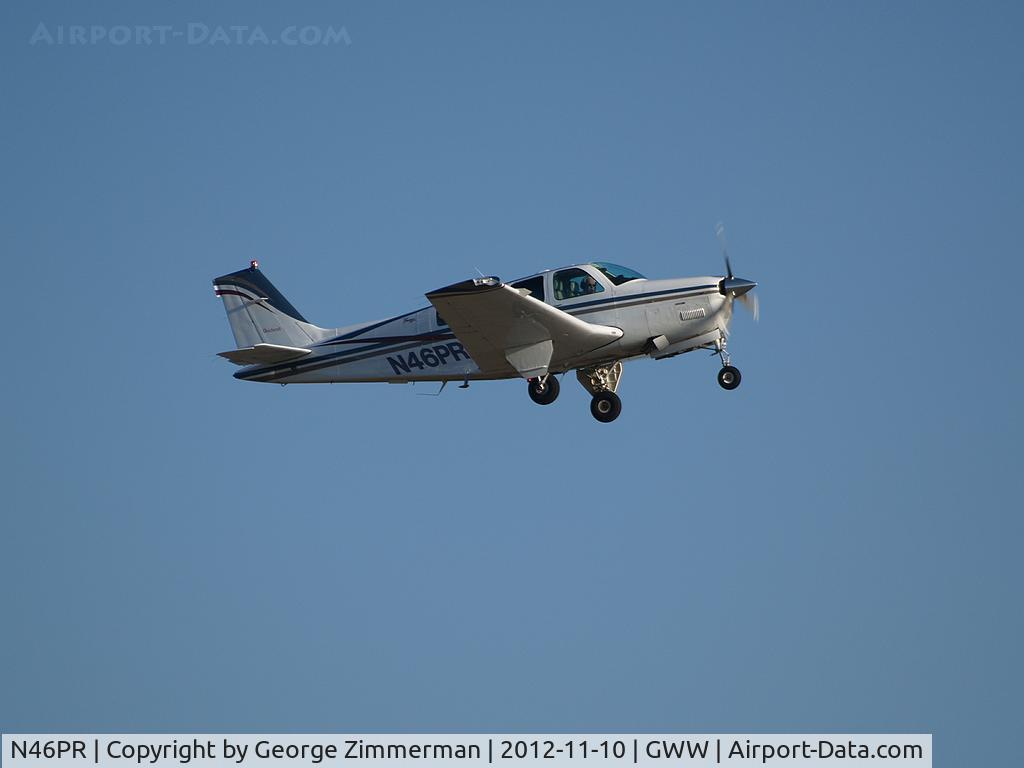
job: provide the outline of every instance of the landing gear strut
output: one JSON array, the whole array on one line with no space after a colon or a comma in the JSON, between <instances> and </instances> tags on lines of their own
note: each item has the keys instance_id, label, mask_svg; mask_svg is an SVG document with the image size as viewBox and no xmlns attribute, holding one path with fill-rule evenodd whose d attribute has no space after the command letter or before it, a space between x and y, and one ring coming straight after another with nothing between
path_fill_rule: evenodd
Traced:
<instances>
[{"instance_id":1,"label":"landing gear strut","mask_svg":"<svg viewBox=\"0 0 1024 768\"><path fill-rule=\"evenodd\" d=\"M548 375L528 380L528 392L531 399L536 403L540 405L547 405L553 403L558 396L560 389L560 384L553 374Z\"/></svg>"},{"instance_id":2,"label":"landing gear strut","mask_svg":"<svg viewBox=\"0 0 1024 768\"><path fill-rule=\"evenodd\" d=\"M614 364L577 370L577 377L582 386L592 394L591 412L595 419L603 423L608 423L615 420L621 412L622 404L616 392L622 373L622 362L615 362Z\"/></svg>"},{"instance_id":3,"label":"landing gear strut","mask_svg":"<svg viewBox=\"0 0 1024 768\"><path fill-rule=\"evenodd\" d=\"M727 343L724 335L716 343L716 350L713 354L719 355L722 363L722 367L717 376L718 383L724 390L734 390L739 386L742 378L739 369L731 365L731 361L727 349Z\"/></svg>"}]
</instances>

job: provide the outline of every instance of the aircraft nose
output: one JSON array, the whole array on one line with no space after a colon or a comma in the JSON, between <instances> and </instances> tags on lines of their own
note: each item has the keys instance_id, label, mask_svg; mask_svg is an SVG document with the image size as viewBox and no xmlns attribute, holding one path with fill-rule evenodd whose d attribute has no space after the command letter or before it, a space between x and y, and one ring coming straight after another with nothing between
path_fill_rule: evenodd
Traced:
<instances>
[{"instance_id":1,"label":"aircraft nose","mask_svg":"<svg viewBox=\"0 0 1024 768\"><path fill-rule=\"evenodd\" d=\"M740 278L732 277L727 277L721 281L720 288L720 292L724 295L742 296L757 286L756 282Z\"/></svg>"}]
</instances>

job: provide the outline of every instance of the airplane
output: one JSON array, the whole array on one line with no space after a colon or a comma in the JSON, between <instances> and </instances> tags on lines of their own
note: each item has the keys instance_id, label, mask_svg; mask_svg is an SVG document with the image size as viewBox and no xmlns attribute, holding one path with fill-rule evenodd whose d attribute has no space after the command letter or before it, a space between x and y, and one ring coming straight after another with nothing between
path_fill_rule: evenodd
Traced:
<instances>
[{"instance_id":1,"label":"airplane","mask_svg":"<svg viewBox=\"0 0 1024 768\"><path fill-rule=\"evenodd\" d=\"M237 348L218 355L243 368L233 374L239 380L276 383L413 382L459 382L464 389L470 381L525 378L529 396L538 405L552 404L560 393L559 374L575 371L578 380L591 396L591 413L599 422L610 423L620 415L622 404L617 393L624 362L642 358L665 359L696 350L709 350L721 360L717 383L728 391L739 387L741 372L731 363L727 343L734 301L738 299L758 317L758 304L753 281L735 277L723 245L727 275L652 280L629 268L606 262L581 263L542 272L507 283L494 276L469 279L426 293L431 306L382 320L330 329L312 324L273 286L253 260L247 268L213 279L215 294L222 298Z\"/></svg>"}]
</instances>

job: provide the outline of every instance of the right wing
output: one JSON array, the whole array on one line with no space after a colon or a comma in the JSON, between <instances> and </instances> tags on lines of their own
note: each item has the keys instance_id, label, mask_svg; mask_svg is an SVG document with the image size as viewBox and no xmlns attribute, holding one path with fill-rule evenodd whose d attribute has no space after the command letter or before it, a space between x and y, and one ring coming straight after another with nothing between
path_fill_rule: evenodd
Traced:
<instances>
[{"instance_id":1,"label":"right wing","mask_svg":"<svg viewBox=\"0 0 1024 768\"><path fill-rule=\"evenodd\" d=\"M498 278L491 277L464 281L432 292L426 296L484 373L514 373L526 378L546 375L550 369L560 370L575 358L616 341L624 334L619 328L588 323L501 282Z\"/></svg>"}]
</instances>

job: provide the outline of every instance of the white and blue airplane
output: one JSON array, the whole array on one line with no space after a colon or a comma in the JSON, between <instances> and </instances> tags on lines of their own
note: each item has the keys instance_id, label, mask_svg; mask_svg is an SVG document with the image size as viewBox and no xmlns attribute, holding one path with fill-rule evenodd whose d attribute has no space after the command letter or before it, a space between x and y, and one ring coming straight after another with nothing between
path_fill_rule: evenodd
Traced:
<instances>
[{"instance_id":1,"label":"white and blue airplane","mask_svg":"<svg viewBox=\"0 0 1024 768\"><path fill-rule=\"evenodd\" d=\"M507 284L496 277L478 277L426 293L431 306L383 320L330 329L313 325L271 284L253 260L247 268L214 279L215 294L222 298L237 347L218 355L242 367L233 375L240 380L278 383L407 382L459 382L467 388L470 381L525 378L531 400L544 406L555 401L561 389L557 375L574 370L580 383L592 395L591 414L600 422L611 422L622 412L617 392L624 361L642 358L662 359L703 348L720 357L719 384L729 391L740 385L740 371L731 364L726 344L735 298L757 315L756 282L735 277L726 253L727 275L651 280L629 268L603 262L579 264L542 272Z\"/></svg>"}]
</instances>

